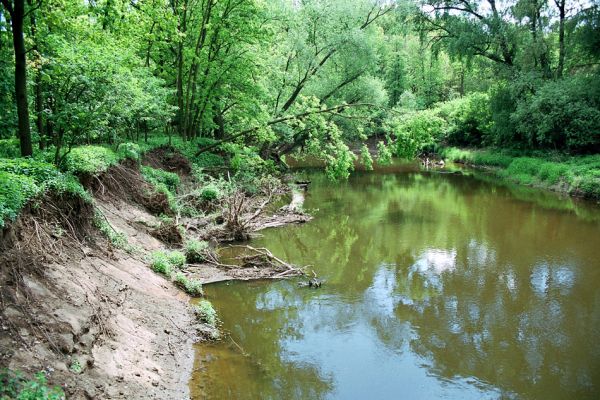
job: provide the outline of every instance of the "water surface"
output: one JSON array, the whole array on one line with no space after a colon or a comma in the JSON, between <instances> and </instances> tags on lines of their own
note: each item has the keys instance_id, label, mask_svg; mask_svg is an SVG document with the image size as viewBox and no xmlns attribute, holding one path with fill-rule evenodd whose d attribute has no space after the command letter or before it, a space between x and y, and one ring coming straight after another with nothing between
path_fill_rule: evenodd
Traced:
<instances>
[{"instance_id":1,"label":"water surface","mask_svg":"<svg viewBox=\"0 0 600 400\"><path fill-rule=\"evenodd\" d=\"M213 284L204 288L232 337L219 344L198 346L196 372L190 385L195 399L596 399L600 396L600 208L537 190L503 186L487 178L416 171L412 168L396 167L372 173L354 173L347 183L333 185L317 173L308 175L312 182L304 208L314 211L315 219L308 224L269 230L252 245L268 247L274 254L298 265L310 265L326 283L318 290L300 287L294 281Z\"/></svg>"}]
</instances>

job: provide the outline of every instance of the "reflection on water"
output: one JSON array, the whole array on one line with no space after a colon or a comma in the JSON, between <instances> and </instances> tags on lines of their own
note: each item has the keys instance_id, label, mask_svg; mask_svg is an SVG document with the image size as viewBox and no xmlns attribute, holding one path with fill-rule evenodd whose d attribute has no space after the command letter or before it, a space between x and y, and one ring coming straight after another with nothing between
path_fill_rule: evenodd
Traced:
<instances>
[{"instance_id":1,"label":"reflection on water","mask_svg":"<svg viewBox=\"0 0 600 400\"><path fill-rule=\"evenodd\" d=\"M198 346L197 371L190 385L195 398L286 399L330 398L485 399L514 398L535 399L600 398L600 217L599 209L583 204L558 202L560 209L551 206L556 199L545 193L508 188L467 176L390 171L386 173L357 173L346 183L333 186L316 173L304 207L315 210L315 220L305 225L269 230L253 245L269 247L275 254L299 265L311 264L325 283L320 290L301 288L293 281L218 284L205 288L232 337L221 344Z\"/></svg>"}]
</instances>

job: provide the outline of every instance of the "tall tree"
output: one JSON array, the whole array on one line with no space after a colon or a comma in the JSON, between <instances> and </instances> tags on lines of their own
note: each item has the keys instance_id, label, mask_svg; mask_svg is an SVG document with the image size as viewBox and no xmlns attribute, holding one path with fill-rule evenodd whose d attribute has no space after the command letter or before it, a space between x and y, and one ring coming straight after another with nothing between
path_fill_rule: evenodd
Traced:
<instances>
[{"instance_id":1,"label":"tall tree","mask_svg":"<svg viewBox=\"0 0 600 400\"><path fill-rule=\"evenodd\" d=\"M18 133L20 141L21 156L31 156L33 152L29 119L27 88L26 51L24 37L25 4L25 0L1 0L2 4L8 12L10 17L11 23L15 61L15 92L18 120Z\"/></svg>"}]
</instances>

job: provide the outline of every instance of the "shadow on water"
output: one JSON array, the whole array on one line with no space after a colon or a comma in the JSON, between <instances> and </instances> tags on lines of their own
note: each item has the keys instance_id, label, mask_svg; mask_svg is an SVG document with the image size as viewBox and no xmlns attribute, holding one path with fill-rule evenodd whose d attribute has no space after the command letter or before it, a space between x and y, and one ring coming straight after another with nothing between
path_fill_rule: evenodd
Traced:
<instances>
[{"instance_id":1,"label":"shadow on water","mask_svg":"<svg viewBox=\"0 0 600 400\"><path fill-rule=\"evenodd\" d=\"M309 224L269 230L252 245L269 247L273 253L296 264L311 264L326 284L319 290L298 287L296 281L215 284L205 288L232 337L220 344L198 346L197 371L190 383L194 398L287 399L324 398L442 398L479 399L518 398L531 399L598 398L600 394L600 345L596 344L600 328L600 211L598 206L534 190L502 185L477 172L464 175L420 171L413 165L401 164L371 173L357 172L345 183L331 185L320 173L305 172L312 182L304 207L314 211L316 218Z\"/></svg>"}]
</instances>

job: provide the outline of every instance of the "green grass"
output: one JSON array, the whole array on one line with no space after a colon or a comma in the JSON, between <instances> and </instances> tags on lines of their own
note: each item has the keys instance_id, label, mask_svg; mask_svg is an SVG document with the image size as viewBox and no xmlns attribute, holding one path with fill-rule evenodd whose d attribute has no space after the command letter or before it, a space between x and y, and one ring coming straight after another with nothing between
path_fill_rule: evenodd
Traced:
<instances>
[{"instance_id":1,"label":"green grass","mask_svg":"<svg viewBox=\"0 0 600 400\"><path fill-rule=\"evenodd\" d=\"M497 167L495 174L504 179L524 185L540 186L562 192L594 199L600 199L600 155L580 156L572 156L556 153L549 153L531 152L526 156L514 151L480 150L469 150L450 147L438 150L439 155L449 161L466 163L478 166L484 166Z\"/></svg>"}]
</instances>

